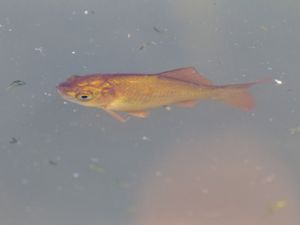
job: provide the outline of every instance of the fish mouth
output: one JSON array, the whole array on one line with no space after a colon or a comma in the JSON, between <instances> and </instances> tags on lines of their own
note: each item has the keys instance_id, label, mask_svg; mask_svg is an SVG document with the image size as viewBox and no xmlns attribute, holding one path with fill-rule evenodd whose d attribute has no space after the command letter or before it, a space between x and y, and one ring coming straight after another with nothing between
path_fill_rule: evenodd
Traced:
<instances>
[{"instance_id":1,"label":"fish mouth","mask_svg":"<svg viewBox=\"0 0 300 225\"><path fill-rule=\"evenodd\" d=\"M71 88L70 84L66 82L63 82L59 84L56 86L56 88L59 94L64 95L65 95L66 92L71 89Z\"/></svg>"},{"instance_id":2,"label":"fish mouth","mask_svg":"<svg viewBox=\"0 0 300 225\"><path fill-rule=\"evenodd\" d=\"M56 89L59 95L63 96L61 97L66 97L66 94L64 93L66 93L64 88L59 84L60 85L56 86Z\"/></svg>"},{"instance_id":3,"label":"fish mouth","mask_svg":"<svg viewBox=\"0 0 300 225\"><path fill-rule=\"evenodd\" d=\"M70 87L70 85L68 83L64 82L59 84L56 86L56 89L60 96L64 99L69 101L73 99L72 97L67 94L67 92L71 90Z\"/></svg>"},{"instance_id":4,"label":"fish mouth","mask_svg":"<svg viewBox=\"0 0 300 225\"><path fill-rule=\"evenodd\" d=\"M63 92L59 84L58 86L57 84L56 88L57 92L61 95L63 95Z\"/></svg>"},{"instance_id":5,"label":"fish mouth","mask_svg":"<svg viewBox=\"0 0 300 225\"><path fill-rule=\"evenodd\" d=\"M67 101L70 102L78 104L84 105L84 104L76 99L75 96L67 94L70 92L74 92L74 90L68 82L63 82L56 86L57 91L62 98Z\"/></svg>"},{"instance_id":6,"label":"fish mouth","mask_svg":"<svg viewBox=\"0 0 300 225\"><path fill-rule=\"evenodd\" d=\"M66 94L64 91L57 87L57 91L62 98L63 99L69 102L77 103L78 105L78 101L72 97Z\"/></svg>"}]
</instances>

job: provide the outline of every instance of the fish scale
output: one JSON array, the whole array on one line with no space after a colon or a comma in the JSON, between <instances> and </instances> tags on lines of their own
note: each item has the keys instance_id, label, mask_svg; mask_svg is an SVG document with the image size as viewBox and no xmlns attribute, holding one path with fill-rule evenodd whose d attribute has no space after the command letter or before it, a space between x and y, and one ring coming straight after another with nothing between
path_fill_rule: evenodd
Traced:
<instances>
[{"instance_id":1,"label":"fish scale","mask_svg":"<svg viewBox=\"0 0 300 225\"><path fill-rule=\"evenodd\" d=\"M128 82L123 80L122 84L118 83L116 86L116 91L122 93L122 97L111 105L109 109L115 109L123 111L137 111L142 110L146 108L154 108L162 105L166 105L173 104L179 101L185 101L193 99L199 98L202 93L199 92L200 87L186 83L181 81L177 81L163 80L153 76L147 79L148 84L146 87L142 85L146 82L142 80L134 82ZM146 89L150 89L150 94L140 94ZM124 86L126 87L124 90Z\"/></svg>"}]
</instances>

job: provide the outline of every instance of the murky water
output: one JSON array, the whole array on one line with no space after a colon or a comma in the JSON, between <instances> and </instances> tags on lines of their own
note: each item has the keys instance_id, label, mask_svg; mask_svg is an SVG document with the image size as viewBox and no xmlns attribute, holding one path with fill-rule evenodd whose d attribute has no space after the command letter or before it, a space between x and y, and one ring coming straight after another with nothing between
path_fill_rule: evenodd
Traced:
<instances>
[{"instance_id":1,"label":"murky water","mask_svg":"<svg viewBox=\"0 0 300 225\"><path fill-rule=\"evenodd\" d=\"M202 1L139 1L135 0L121 1L32 1L1 0L0 5L0 91L1 113L0 126L0 224L45 225L147 224L231 224L278 224L299 225L299 164L300 122L299 113L300 79L299 52L300 34L300 4L296 1L257 1L241 2L208 0ZM120 124L100 110L67 103L56 93L56 85L72 74L85 74L99 72L157 72L191 65L215 83L220 84L252 81L267 77L278 80L272 83L258 85L251 89L257 103L254 112L243 112L215 102L203 102L191 109L172 107L171 112L161 109L153 110L147 119L132 118L124 124Z\"/></svg>"}]
</instances>

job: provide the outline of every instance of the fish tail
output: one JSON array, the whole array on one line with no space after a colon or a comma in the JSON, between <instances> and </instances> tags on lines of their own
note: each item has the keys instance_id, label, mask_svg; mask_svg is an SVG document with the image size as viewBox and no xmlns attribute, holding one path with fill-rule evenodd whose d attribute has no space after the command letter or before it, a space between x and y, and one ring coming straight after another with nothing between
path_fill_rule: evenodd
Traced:
<instances>
[{"instance_id":1,"label":"fish tail","mask_svg":"<svg viewBox=\"0 0 300 225\"><path fill-rule=\"evenodd\" d=\"M219 91L217 91L215 97L214 95L214 99L222 102L226 104L244 111L248 111L252 110L255 106L255 102L254 99L249 91L249 88L254 85L271 81L271 79L262 79L264 80L259 80L254 82L239 84L226 85L222 86L218 86Z\"/></svg>"}]
</instances>

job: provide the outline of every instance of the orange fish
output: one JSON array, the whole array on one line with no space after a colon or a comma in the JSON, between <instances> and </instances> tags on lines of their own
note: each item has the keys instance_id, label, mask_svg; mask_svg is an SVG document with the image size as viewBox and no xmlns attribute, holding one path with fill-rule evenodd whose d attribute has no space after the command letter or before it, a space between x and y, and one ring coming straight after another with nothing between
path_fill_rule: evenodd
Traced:
<instances>
[{"instance_id":1,"label":"orange fish","mask_svg":"<svg viewBox=\"0 0 300 225\"><path fill-rule=\"evenodd\" d=\"M82 76L73 75L64 82L57 86L58 93L66 100L82 105L90 107L94 107L102 109L119 121L123 122L126 120L116 112L125 112L130 115L144 118L148 115L147 110L162 106L168 106L174 104L187 107L191 107L199 100L206 99L219 101L243 110L251 110L254 106L254 101L248 92L248 88L253 85L264 81L259 81L248 83L224 85L213 85L212 82L202 76L192 67L186 67L164 72L156 74L94 74Z\"/></svg>"}]
</instances>

